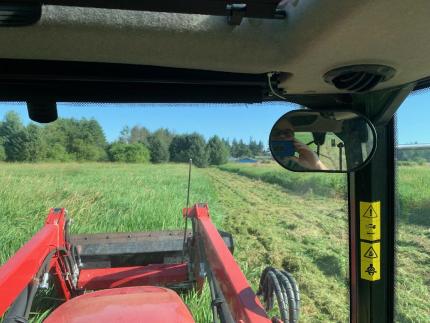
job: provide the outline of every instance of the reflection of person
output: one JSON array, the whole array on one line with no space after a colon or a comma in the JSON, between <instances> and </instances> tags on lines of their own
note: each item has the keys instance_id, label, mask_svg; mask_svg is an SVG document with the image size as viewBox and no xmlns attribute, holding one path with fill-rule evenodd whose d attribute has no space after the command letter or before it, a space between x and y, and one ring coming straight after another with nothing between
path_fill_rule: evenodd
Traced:
<instances>
[{"instance_id":1,"label":"reflection of person","mask_svg":"<svg viewBox=\"0 0 430 323\"><path fill-rule=\"evenodd\" d=\"M299 155L299 157L291 157L292 160L294 158L297 163L301 166L308 169L315 170L328 170L328 169L324 164L318 157L316 153L311 150L307 145L301 142L294 138L294 139L293 143L295 148Z\"/></svg>"},{"instance_id":2,"label":"reflection of person","mask_svg":"<svg viewBox=\"0 0 430 323\"><path fill-rule=\"evenodd\" d=\"M328 168L321 162L316 153L315 153L305 144L301 142L294 137L294 130L291 124L285 119L279 123L277 127L277 131L273 134L271 140L282 141L290 141L294 147L299 156L297 157L293 155L291 156L282 156L280 160L284 166L290 169L297 170L328 170Z\"/></svg>"}]
</instances>

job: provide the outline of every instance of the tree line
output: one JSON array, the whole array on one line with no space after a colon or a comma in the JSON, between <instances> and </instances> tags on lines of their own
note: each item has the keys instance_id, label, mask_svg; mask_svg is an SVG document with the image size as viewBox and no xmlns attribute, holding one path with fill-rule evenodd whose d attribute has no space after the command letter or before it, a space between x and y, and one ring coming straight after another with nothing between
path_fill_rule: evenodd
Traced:
<instances>
[{"instance_id":1,"label":"tree line","mask_svg":"<svg viewBox=\"0 0 430 323\"><path fill-rule=\"evenodd\" d=\"M398 150L397 151L397 160L407 164L409 162L421 164L425 163L430 162L430 149L422 149L416 148L418 149Z\"/></svg>"},{"instance_id":2,"label":"tree line","mask_svg":"<svg viewBox=\"0 0 430 323\"><path fill-rule=\"evenodd\" d=\"M252 157L264 154L264 144L251 139L248 143L235 139L231 142L215 135L207 141L202 135L197 133L185 134L176 134L169 130L162 128L152 132L142 126L124 127L116 141L108 143L102 128L96 120L62 118L48 125L39 125L32 123L26 126L22 122L18 114L12 111L6 113L3 120L0 124L0 161L19 162L59 161L104 161L142 163L188 162L191 157L195 165L199 167L205 167L209 165L218 165L226 163L230 157Z\"/></svg>"}]
</instances>

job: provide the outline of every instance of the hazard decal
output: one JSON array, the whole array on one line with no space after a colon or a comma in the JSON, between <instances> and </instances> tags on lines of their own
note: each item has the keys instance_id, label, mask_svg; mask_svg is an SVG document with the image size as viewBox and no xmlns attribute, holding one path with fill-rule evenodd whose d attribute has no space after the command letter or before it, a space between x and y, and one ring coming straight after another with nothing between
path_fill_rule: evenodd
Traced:
<instances>
[{"instance_id":1,"label":"hazard decal","mask_svg":"<svg viewBox=\"0 0 430 323\"><path fill-rule=\"evenodd\" d=\"M381 276L380 275L380 242L366 243L368 242L360 242L361 256L361 279L371 281L375 281L380 280Z\"/></svg>"},{"instance_id":2,"label":"hazard decal","mask_svg":"<svg viewBox=\"0 0 430 323\"><path fill-rule=\"evenodd\" d=\"M375 202L360 202L360 239L370 241L379 241L381 238L381 220L380 211L381 205L379 200Z\"/></svg>"}]
</instances>

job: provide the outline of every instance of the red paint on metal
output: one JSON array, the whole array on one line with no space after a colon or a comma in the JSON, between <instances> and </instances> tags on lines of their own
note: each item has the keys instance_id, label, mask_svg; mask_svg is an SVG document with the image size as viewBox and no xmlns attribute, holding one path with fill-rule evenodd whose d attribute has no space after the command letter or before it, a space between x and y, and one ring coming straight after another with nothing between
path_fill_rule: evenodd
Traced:
<instances>
[{"instance_id":1,"label":"red paint on metal","mask_svg":"<svg viewBox=\"0 0 430 323\"><path fill-rule=\"evenodd\" d=\"M61 292L65 300L67 300L71 299L72 295L71 291L74 289L64 278L64 273L67 271L60 265L59 260L61 260L57 258L55 259L54 260L54 264L53 269L50 271L53 272L55 278L54 281L55 286L56 284L57 291Z\"/></svg>"},{"instance_id":2,"label":"red paint on metal","mask_svg":"<svg viewBox=\"0 0 430 323\"><path fill-rule=\"evenodd\" d=\"M78 287L87 289L116 288L112 290L106 290L83 295L69 300L53 313L46 322L79 322L100 321L109 322L121 320L130 321L143 320L153 322L194 322L188 310L175 293L166 289L146 286L132 287L123 287L147 284L166 284L188 281L188 271L187 264L165 264L131 267L81 270ZM209 217L207 205L200 204L190 209L189 216L195 218L197 226L197 239L202 239L205 249L206 259L225 297L236 322L270 322L262 306ZM5 264L0 269L0 316L4 313L20 293L35 276L47 255L53 250L60 248L68 250L65 239L65 210L52 209L43 228ZM56 281L67 300L72 296L73 288L64 277L66 270L62 254L58 251L51 260L50 270L55 273Z\"/></svg>"},{"instance_id":3,"label":"red paint on metal","mask_svg":"<svg viewBox=\"0 0 430 323\"><path fill-rule=\"evenodd\" d=\"M47 323L58 323L67 322L71 323L92 322L101 322L105 323L114 322L147 322L156 323L175 322L192 323L194 321L188 309L177 294L170 289L151 286L140 286L138 287L131 287L103 290L85 294L77 297L63 304L54 311L44 322Z\"/></svg>"},{"instance_id":4,"label":"red paint on metal","mask_svg":"<svg viewBox=\"0 0 430 323\"><path fill-rule=\"evenodd\" d=\"M216 228L210 220L209 213L207 205L200 204L193 207L189 212L197 221L197 230L204 243L207 260L214 275L219 284L233 316L236 322L271 322L259 300L253 291L250 286Z\"/></svg>"},{"instance_id":5,"label":"red paint on metal","mask_svg":"<svg viewBox=\"0 0 430 323\"><path fill-rule=\"evenodd\" d=\"M114 268L88 269L81 269L77 287L89 290L94 290L120 287L146 285L168 285L168 284L184 282L188 280L188 272L187 263L181 264L153 264L145 266L124 267Z\"/></svg>"},{"instance_id":6,"label":"red paint on metal","mask_svg":"<svg viewBox=\"0 0 430 323\"><path fill-rule=\"evenodd\" d=\"M0 267L0 316L3 314L35 276L39 270L44 260L49 253L59 247L64 247L64 233L65 209L57 210L51 209L44 227L34 235L32 239L19 249L15 255L7 261L4 265ZM56 262L51 262L52 266Z\"/></svg>"}]
</instances>

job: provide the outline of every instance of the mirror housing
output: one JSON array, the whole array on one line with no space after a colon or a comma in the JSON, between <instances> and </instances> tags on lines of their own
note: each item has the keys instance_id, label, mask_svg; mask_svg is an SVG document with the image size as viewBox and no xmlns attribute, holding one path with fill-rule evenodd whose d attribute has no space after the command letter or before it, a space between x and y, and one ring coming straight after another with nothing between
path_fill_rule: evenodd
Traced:
<instances>
[{"instance_id":1,"label":"mirror housing","mask_svg":"<svg viewBox=\"0 0 430 323\"><path fill-rule=\"evenodd\" d=\"M351 111L318 111L305 109L290 111L281 117L272 128L269 139L269 147L273 157L281 166L292 171L313 172L323 172L346 173L355 171L361 168L371 160L376 149L376 132L372 123L365 117Z\"/></svg>"},{"instance_id":2,"label":"mirror housing","mask_svg":"<svg viewBox=\"0 0 430 323\"><path fill-rule=\"evenodd\" d=\"M56 101L43 100L45 101L27 101L27 107L29 118L33 121L40 123L48 123L56 121L58 119L57 106Z\"/></svg>"}]
</instances>

